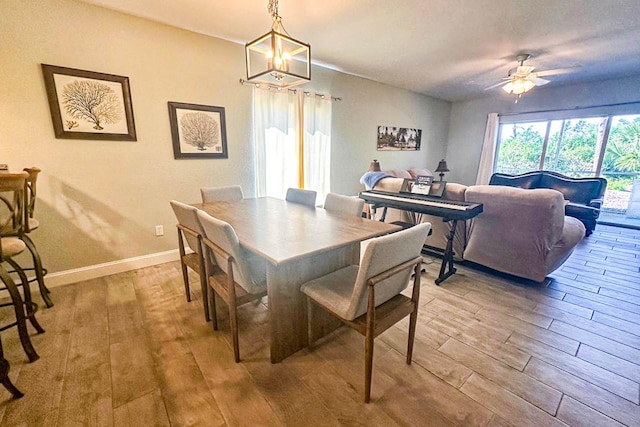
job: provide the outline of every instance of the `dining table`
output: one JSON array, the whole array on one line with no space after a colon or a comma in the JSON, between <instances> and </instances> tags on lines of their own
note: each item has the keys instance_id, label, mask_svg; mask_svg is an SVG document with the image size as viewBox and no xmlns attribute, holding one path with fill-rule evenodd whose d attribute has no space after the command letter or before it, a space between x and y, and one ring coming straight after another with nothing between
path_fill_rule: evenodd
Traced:
<instances>
[{"instance_id":1,"label":"dining table","mask_svg":"<svg viewBox=\"0 0 640 427\"><path fill-rule=\"evenodd\" d=\"M400 230L399 226L354 216L330 213L322 208L306 206L271 197L259 197L230 202L199 203L191 205L233 226L242 248L264 259L267 265L267 284L270 337L270 359L274 364L308 346L308 333L312 333L314 338L325 335L336 329L341 323L327 314L314 316L314 325L308 325L306 297L300 291L301 284L349 265L359 264L361 241Z\"/></svg>"}]
</instances>

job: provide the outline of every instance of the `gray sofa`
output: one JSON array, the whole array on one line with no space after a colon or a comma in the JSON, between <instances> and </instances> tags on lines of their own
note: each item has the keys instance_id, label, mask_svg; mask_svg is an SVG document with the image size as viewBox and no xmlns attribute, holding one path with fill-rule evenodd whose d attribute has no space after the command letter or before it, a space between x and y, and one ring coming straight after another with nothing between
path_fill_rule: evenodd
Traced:
<instances>
[{"instance_id":1,"label":"gray sofa","mask_svg":"<svg viewBox=\"0 0 640 427\"><path fill-rule=\"evenodd\" d=\"M473 262L498 271L539 282L562 264L585 235L585 227L578 219L564 215L564 196L558 191L547 189L526 190L521 188L485 185L468 187L460 184L448 183L443 198L484 204L483 213L471 220L458 222L454 245L456 258ZM449 227L441 218L428 215L419 215L415 217L404 211L388 209L385 221L428 222L432 223L433 235L427 239L428 245L444 249ZM385 191L399 191L404 178L425 174L423 170L406 171L385 171L395 177L382 178L373 189Z\"/></svg>"}]
</instances>

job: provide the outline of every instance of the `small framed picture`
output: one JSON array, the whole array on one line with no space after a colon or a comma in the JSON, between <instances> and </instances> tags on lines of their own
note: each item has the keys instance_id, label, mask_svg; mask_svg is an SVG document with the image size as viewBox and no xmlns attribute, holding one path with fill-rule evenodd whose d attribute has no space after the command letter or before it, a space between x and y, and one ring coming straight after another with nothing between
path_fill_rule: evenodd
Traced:
<instances>
[{"instance_id":1,"label":"small framed picture","mask_svg":"<svg viewBox=\"0 0 640 427\"><path fill-rule=\"evenodd\" d=\"M431 196L438 197L442 197L446 186L446 182L444 181L433 181L430 188L429 195Z\"/></svg>"},{"instance_id":2,"label":"small framed picture","mask_svg":"<svg viewBox=\"0 0 640 427\"><path fill-rule=\"evenodd\" d=\"M168 103L174 154L174 159L189 158L228 158L227 148L225 112L224 107L220 107L173 102Z\"/></svg>"},{"instance_id":3,"label":"small framed picture","mask_svg":"<svg viewBox=\"0 0 640 427\"><path fill-rule=\"evenodd\" d=\"M136 135L129 83L128 77L42 64L42 68L56 139L124 140L135 141Z\"/></svg>"}]
</instances>

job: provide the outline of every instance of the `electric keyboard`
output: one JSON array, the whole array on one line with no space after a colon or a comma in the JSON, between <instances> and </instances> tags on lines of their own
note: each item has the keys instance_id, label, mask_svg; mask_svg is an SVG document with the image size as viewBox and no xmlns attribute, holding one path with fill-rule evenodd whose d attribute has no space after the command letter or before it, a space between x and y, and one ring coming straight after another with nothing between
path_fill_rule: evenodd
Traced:
<instances>
[{"instance_id":1,"label":"electric keyboard","mask_svg":"<svg viewBox=\"0 0 640 427\"><path fill-rule=\"evenodd\" d=\"M386 207L410 211L442 217L445 221L454 220L465 220L470 219L480 214L483 210L483 205L475 203L442 199L430 196L411 193L397 193L372 190L360 192L359 197L375 207Z\"/></svg>"}]
</instances>

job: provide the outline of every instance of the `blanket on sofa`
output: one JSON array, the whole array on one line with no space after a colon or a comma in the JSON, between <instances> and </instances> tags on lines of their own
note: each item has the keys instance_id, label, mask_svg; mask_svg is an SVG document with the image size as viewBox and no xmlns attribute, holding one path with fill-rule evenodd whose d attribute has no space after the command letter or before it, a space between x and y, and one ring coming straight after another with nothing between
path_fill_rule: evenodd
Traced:
<instances>
[{"instance_id":1,"label":"blanket on sofa","mask_svg":"<svg viewBox=\"0 0 640 427\"><path fill-rule=\"evenodd\" d=\"M373 189L380 180L387 177L394 177L386 172L374 171L370 172L366 172L360 179L360 183L364 185L369 189Z\"/></svg>"}]
</instances>

